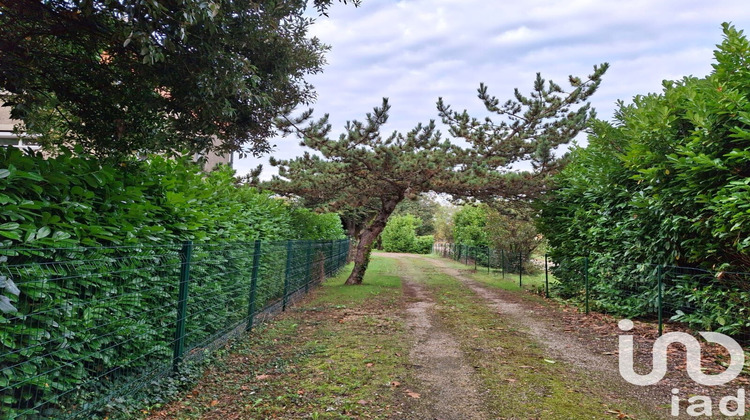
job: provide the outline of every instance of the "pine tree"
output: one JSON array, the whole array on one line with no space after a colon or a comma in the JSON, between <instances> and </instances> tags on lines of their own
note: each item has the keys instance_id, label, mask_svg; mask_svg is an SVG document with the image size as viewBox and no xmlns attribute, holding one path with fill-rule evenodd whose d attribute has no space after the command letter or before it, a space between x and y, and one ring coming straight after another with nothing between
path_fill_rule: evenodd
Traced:
<instances>
[{"instance_id":1,"label":"pine tree","mask_svg":"<svg viewBox=\"0 0 750 420\"><path fill-rule=\"evenodd\" d=\"M467 112L455 113L439 99L438 110L453 136L465 138L472 147L461 148L442 138L433 121L425 125L420 124L406 134L394 133L386 137L382 135L381 128L387 121L390 107L387 99L362 121L347 122L344 133L336 140L328 138L332 129L327 116L305 127L299 128L311 116L311 110L288 124L287 130L298 133L303 144L320 154L307 153L295 159L280 161L272 160L271 165L279 167L279 174L264 185L280 194L302 197L307 205L322 210L357 214L365 222L357 237L353 271L345 284L361 284L368 263L372 247L399 203L427 191L444 192L464 197L529 196L539 189L538 177L555 169L551 148L568 142L584 127L591 112L588 104L572 109L587 100L596 90L606 69L606 64L594 68L594 73L585 81L571 76L572 91L568 93L552 82L547 83L538 75L533 93L528 98L516 91L515 99L500 107L496 98L489 96L484 85L480 86L479 93L488 110L510 120L494 124L489 118L482 122L470 117ZM524 160L531 160L534 171L526 173L510 173L506 170L512 164Z\"/></svg>"}]
</instances>

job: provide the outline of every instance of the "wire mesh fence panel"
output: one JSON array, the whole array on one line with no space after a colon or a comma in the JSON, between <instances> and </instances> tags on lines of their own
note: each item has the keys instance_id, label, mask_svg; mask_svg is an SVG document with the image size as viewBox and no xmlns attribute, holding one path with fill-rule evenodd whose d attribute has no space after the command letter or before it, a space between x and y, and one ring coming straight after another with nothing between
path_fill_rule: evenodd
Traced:
<instances>
[{"instance_id":1,"label":"wire mesh fence panel","mask_svg":"<svg viewBox=\"0 0 750 420\"><path fill-rule=\"evenodd\" d=\"M135 392L178 368L183 361L198 359L246 329L254 314L284 302L315 280L334 275L345 263L349 241L304 241L111 247L54 249L0 249L0 419L51 419L104 417L117 408L117 399Z\"/></svg>"},{"instance_id":2,"label":"wire mesh fence panel","mask_svg":"<svg viewBox=\"0 0 750 420\"><path fill-rule=\"evenodd\" d=\"M158 373L171 362L173 332L175 327L177 284L174 280L180 274L180 247L144 247L88 248L57 250L2 250L9 260L0 266L5 286L5 299L14 308L3 308L0 336L2 343L0 395L4 415L8 417L37 417L64 418L100 405L122 390L138 384L126 378L136 376L148 379ZM15 284L17 293L8 293L8 284Z\"/></svg>"},{"instance_id":3,"label":"wire mesh fence panel","mask_svg":"<svg viewBox=\"0 0 750 420\"><path fill-rule=\"evenodd\" d=\"M627 317L653 317L658 315L659 306L658 295L658 266L653 264L619 263L617 264L588 264L588 272L590 296L594 310L615 315ZM585 279L585 272L580 275Z\"/></svg>"},{"instance_id":4,"label":"wire mesh fence panel","mask_svg":"<svg viewBox=\"0 0 750 420\"><path fill-rule=\"evenodd\" d=\"M693 325L707 331L715 331L734 336L746 344L750 344L750 273L711 271L686 267L666 266L662 269L663 299L663 319L671 321L677 321Z\"/></svg>"},{"instance_id":5,"label":"wire mesh fence panel","mask_svg":"<svg viewBox=\"0 0 750 420\"><path fill-rule=\"evenodd\" d=\"M593 257L583 256L556 261L545 256L541 259L525 254L498 248L471 247L463 244L437 243L434 249L435 254L458 261L469 266L486 267L505 278L518 281L525 288L526 274L541 271L539 289L547 296L555 296L573 303L586 312L590 310L625 318L635 318L653 322L655 334L661 334L665 323L678 322L695 330L720 332L730 335L746 345L750 343L750 273L713 271L696 268L613 260L601 255Z\"/></svg>"}]
</instances>

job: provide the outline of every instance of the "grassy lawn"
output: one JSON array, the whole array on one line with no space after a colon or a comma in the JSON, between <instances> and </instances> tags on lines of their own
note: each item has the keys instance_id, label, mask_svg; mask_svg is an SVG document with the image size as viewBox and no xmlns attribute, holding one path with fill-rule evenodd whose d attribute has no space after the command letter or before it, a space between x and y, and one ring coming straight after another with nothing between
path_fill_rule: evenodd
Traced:
<instances>
[{"instance_id":1,"label":"grassy lawn","mask_svg":"<svg viewBox=\"0 0 750 420\"><path fill-rule=\"evenodd\" d=\"M313 295L274 320L258 328L248 337L234 343L228 353L209 368L197 386L180 400L163 407L155 407L150 411L151 418L189 419L196 418L249 419L284 418L334 419L363 418L389 418L401 393L397 386L405 381L407 349L403 323L399 315L402 310L401 283L390 260L374 258L365 280L366 285L355 287L342 285L351 268L347 267L339 276L327 280Z\"/></svg>"},{"instance_id":2,"label":"grassy lawn","mask_svg":"<svg viewBox=\"0 0 750 420\"><path fill-rule=\"evenodd\" d=\"M539 290L543 291L545 286L545 275L543 267L539 272L532 274L522 274L519 287L519 273L504 273L500 270L493 268L488 272L487 267L477 266L477 270L473 274L474 279L483 283L506 290L515 291L522 289L527 290ZM475 268L473 263L466 265L460 262L435 255L427 255L424 257L439 259L455 268L463 270ZM554 276L550 273L548 279L550 287L557 281Z\"/></svg>"}]
</instances>

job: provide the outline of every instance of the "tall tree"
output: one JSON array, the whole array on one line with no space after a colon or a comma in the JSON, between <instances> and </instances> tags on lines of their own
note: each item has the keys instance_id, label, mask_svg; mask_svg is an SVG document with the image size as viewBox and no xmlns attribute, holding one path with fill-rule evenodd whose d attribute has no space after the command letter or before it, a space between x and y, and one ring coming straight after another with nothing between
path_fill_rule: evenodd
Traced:
<instances>
[{"instance_id":1,"label":"tall tree","mask_svg":"<svg viewBox=\"0 0 750 420\"><path fill-rule=\"evenodd\" d=\"M212 0L152 1L130 0L14 0L0 2L0 87L5 93L1 99L12 108L13 117L23 120L27 131L40 135L37 140L46 145L75 143L90 151L109 156L141 151L203 151L211 149L226 153L233 152L260 154L270 149L267 139L275 133L274 118L300 104L307 104L314 99L314 91L303 77L321 71L327 47L314 38L306 37L312 20L304 16L306 0ZM314 5L323 14L333 0L315 0Z\"/></svg>"},{"instance_id":2,"label":"tall tree","mask_svg":"<svg viewBox=\"0 0 750 420\"><path fill-rule=\"evenodd\" d=\"M396 133L386 137L381 135L381 128L387 122L389 107L387 99L362 121L347 122L345 133L336 140L328 138L331 128L327 116L300 129L310 112L289 123L290 131L295 131L302 138L302 144L316 151L291 160L271 161L272 165L279 167L279 174L265 185L278 193L302 197L310 204L329 211L351 211L355 209L366 209L366 223L359 233L354 259L354 268L346 284L361 284L368 263L372 246L400 202L427 191L446 192L463 196L485 194L516 196L523 193L526 179L534 179L534 175L507 173L508 166L522 160L531 160L537 173L547 172L553 160L549 148L571 140L584 126L591 111L586 103L575 111L570 109L584 102L597 89L607 64L596 68L587 81L571 77L572 92L566 93L557 85L537 77L534 91L529 98L516 93L516 99L499 108L496 99L487 96L484 84L480 88L480 96L491 109L514 120L508 123L478 123L465 112L457 114L439 100L438 109L445 122L451 126L451 134L466 138L472 147L466 150L442 139L433 121L426 125L420 124L406 134Z\"/></svg>"},{"instance_id":3,"label":"tall tree","mask_svg":"<svg viewBox=\"0 0 750 420\"><path fill-rule=\"evenodd\" d=\"M387 122L390 106L385 98L382 105L366 116L365 122L354 121L347 123L346 132L337 140L328 139L331 128L327 116L300 131L304 145L320 152L322 156L306 153L301 157L292 160L280 161L271 160L271 164L279 167L279 173L266 186L279 193L302 196L312 203L321 203L320 207L330 211L350 211L354 209L368 209L366 226L360 231L354 258L355 266L346 284L360 284L368 264L371 248L399 203L408 197L415 198L419 193L431 190L436 178L444 178L453 173L453 168L463 163L464 150L441 138L433 121L426 125L420 124L406 134L396 133L386 137L381 135L381 127Z\"/></svg>"}]
</instances>

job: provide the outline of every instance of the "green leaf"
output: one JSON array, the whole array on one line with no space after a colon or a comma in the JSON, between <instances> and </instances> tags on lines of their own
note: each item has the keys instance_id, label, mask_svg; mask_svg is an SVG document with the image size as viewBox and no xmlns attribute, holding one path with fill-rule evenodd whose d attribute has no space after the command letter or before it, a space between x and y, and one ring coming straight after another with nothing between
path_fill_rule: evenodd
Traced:
<instances>
[{"instance_id":1,"label":"green leaf","mask_svg":"<svg viewBox=\"0 0 750 420\"><path fill-rule=\"evenodd\" d=\"M6 223L0 224L0 230L15 230L19 229L20 225L20 224L12 222L10 222Z\"/></svg>"},{"instance_id":2,"label":"green leaf","mask_svg":"<svg viewBox=\"0 0 750 420\"><path fill-rule=\"evenodd\" d=\"M7 292L12 294L16 296L20 296L20 291L12 279L6 276L0 276L0 289L4 289Z\"/></svg>"},{"instance_id":3,"label":"green leaf","mask_svg":"<svg viewBox=\"0 0 750 420\"><path fill-rule=\"evenodd\" d=\"M37 239L41 239L46 237L50 235L51 231L50 227L44 226L40 228L39 228L36 233L36 237Z\"/></svg>"},{"instance_id":4,"label":"green leaf","mask_svg":"<svg viewBox=\"0 0 750 420\"><path fill-rule=\"evenodd\" d=\"M15 306L13 306L10 300L7 296L1 295L0 296L0 310L4 313L10 313L17 312L17 310Z\"/></svg>"},{"instance_id":5,"label":"green leaf","mask_svg":"<svg viewBox=\"0 0 750 420\"><path fill-rule=\"evenodd\" d=\"M6 238L19 241L21 240L21 238L18 233L10 231L6 231L0 230L0 236L6 237Z\"/></svg>"},{"instance_id":6,"label":"green leaf","mask_svg":"<svg viewBox=\"0 0 750 420\"><path fill-rule=\"evenodd\" d=\"M31 172L20 171L16 171L13 177L27 179L39 182L44 181L44 179L40 174Z\"/></svg>"},{"instance_id":7,"label":"green leaf","mask_svg":"<svg viewBox=\"0 0 750 420\"><path fill-rule=\"evenodd\" d=\"M66 239L71 238L72 235L69 233L64 231L56 230L52 236L52 239L57 240L62 240Z\"/></svg>"}]
</instances>

